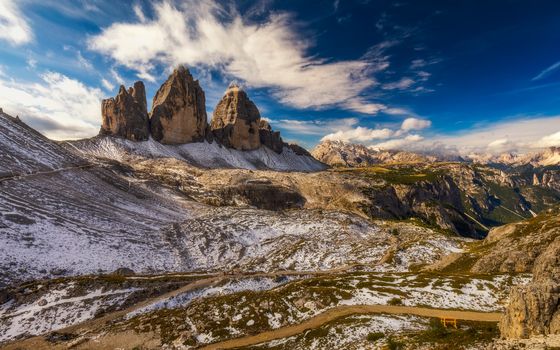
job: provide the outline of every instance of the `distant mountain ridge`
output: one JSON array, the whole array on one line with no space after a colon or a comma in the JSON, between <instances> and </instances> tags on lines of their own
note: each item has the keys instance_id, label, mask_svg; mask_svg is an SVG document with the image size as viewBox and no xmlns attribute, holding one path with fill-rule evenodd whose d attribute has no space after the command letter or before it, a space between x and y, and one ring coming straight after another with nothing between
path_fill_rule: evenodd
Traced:
<instances>
[{"instance_id":1,"label":"distant mountain ridge","mask_svg":"<svg viewBox=\"0 0 560 350\"><path fill-rule=\"evenodd\" d=\"M447 161L475 163L489 165L494 164L515 167L526 165L530 165L534 167L540 167L560 165L560 147L552 147L541 150L523 154L511 153L494 154L486 153L474 153L464 156L460 156L452 154L425 152L416 152L397 150L382 150L376 149L360 144L351 143L342 141L335 141L327 140L320 143L313 149L311 153L317 160L334 167L358 167L371 166L376 164L397 163L426 163Z\"/></svg>"},{"instance_id":2,"label":"distant mountain ridge","mask_svg":"<svg viewBox=\"0 0 560 350\"><path fill-rule=\"evenodd\" d=\"M391 163L427 163L441 161L464 161L460 157L448 155L450 156L431 154L423 154L406 151L392 150L381 150L375 149L359 144L350 143L342 141L335 141L327 140L320 143L312 150L311 154L318 160L331 166L338 167L342 166L353 167L358 167L371 166L376 164Z\"/></svg>"},{"instance_id":3,"label":"distant mountain ridge","mask_svg":"<svg viewBox=\"0 0 560 350\"><path fill-rule=\"evenodd\" d=\"M529 164L536 167L541 166L547 166L560 165L560 147L550 147L545 149L524 154L512 153L503 153L498 155L484 154L473 154L468 156L469 159L476 163L487 164L500 164L512 166L520 166Z\"/></svg>"}]
</instances>

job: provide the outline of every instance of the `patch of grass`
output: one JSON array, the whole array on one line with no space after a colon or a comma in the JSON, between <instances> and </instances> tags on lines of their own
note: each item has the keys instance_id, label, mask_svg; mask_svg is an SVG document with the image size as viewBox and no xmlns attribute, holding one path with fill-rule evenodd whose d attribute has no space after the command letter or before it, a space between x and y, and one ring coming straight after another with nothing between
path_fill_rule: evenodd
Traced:
<instances>
[{"instance_id":1,"label":"patch of grass","mask_svg":"<svg viewBox=\"0 0 560 350\"><path fill-rule=\"evenodd\" d=\"M392 337L389 337L387 340L387 349L390 350L403 350L404 348L404 343L400 342L396 340Z\"/></svg>"},{"instance_id":2,"label":"patch of grass","mask_svg":"<svg viewBox=\"0 0 560 350\"><path fill-rule=\"evenodd\" d=\"M433 349L445 350L458 349L458 344L463 347L468 347L473 344L478 343L489 343L499 336L499 331L496 323L492 322L458 321L458 329L443 326L438 318L432 318L428 329L414 334L410 339L413 342L421 344L434 344Z\"/></svg>"},{"instance_id":3,"label":"patch of grass","mask_svg":"<svg viewBox=\"0 0 560 350\"><path fill-rule=\"evenodd\" d=\"M402 305L403 303L401 299L396 297L393 298L388 301L389 306L390 305L396 306L398 305Z\"/></svg>"},{"instance_id":4,"label":"patch of grass","mask_svg":"<svg viewBox=\"0 0 560 350\"><path fill-rule=\"evenodd\" d=\"M385 337L384 333L380 332L372 332L367 335L367 340L371 342L376 342L376 341Z\"/></svg>"}]
</instances>

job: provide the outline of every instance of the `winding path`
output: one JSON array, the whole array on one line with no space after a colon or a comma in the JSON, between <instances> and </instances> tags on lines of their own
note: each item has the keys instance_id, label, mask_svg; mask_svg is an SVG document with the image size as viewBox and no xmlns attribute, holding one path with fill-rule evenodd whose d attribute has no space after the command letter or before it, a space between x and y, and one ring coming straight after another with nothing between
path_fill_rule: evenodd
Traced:
<instances>
[{"instance_id":1,"label":"winding path","mask_svg":"<svg viewBox=\"0 0 560 350\"><path fill-rule=\"evenodd\" d=\"M217 349L228 349L252 345L296 335L311 329L317 328L335 319L355 314L379 313L390 314L406 314L424 317L441 317L475 321L498 322L501 317L501 313L493 313L470 311L461 311L442 309L435 309L420 307L381 305L354 305L350 306L337 306L300 323L257 334L224 341L209 345L202 348L206 350ZM273 277L289 275L311 276L335 274L349 270L359 265L350 265L329 270L315 271L283 271L256 273L238 273L226 274L222 273L208 274L203 278L190 282L179 288L156 297L139 302L125 309L109 313L103 316L57 330L58 333L65 333L82 334L84 341L88 341L89 336L104 325L121 318L129 313L189 291L214 285L228 279L237 279L255 277ZM59 344L55 345L46 341L44 336L39 335L23 340L5 344L3 349L32 349L36 350L45 349L65 349L69 344ZM134 279L143 278L134 276L127 278ZM153 276L145 278L155 278L159 276Z\"/></svg>"},{"instance_id":2,"label":"winding path","mask_svg":"<svg viewBox=\"0 0 560 350\"><path fill-rule=\"evenodd\" d=\"M330 309L318 315L299 324L284 327L250 336L233 339L217 343L201 348L203 350L209 350L228 349L248 346L301 334L307 330L317 328L329 322L339 318L356 314L374 313L397 314L404 314L415 315L425 317L437 317L454 318L460 320L491 322L498 322L501 317L502 313L492 313L468 311L462 311L403 306L379 305L356 305L354 306L341 306Z\"/></svg>"}]
</instances>

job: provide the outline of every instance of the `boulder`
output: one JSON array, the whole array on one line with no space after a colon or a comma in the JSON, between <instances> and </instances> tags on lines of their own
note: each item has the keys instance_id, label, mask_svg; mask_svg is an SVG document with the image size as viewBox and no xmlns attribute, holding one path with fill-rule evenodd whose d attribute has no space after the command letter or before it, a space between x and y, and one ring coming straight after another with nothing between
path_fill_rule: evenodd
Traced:
<instances>
[{"instance_id":1,"label":"boulder","mask_svg":"<svg viewBox=\"0 0 560 350\"><path fill-rule=\"evenodd\" d=\"M118 93L115 98L106 99L102 101L102 124L100 134L110 135L122 137L135 141L147 140L149 136L149 124L148 120L146 96L144 84L138 80L128 91L121 85Z\"/></svg>"},{"instance_id":2,"label":"boulder","mask_svg":"<svg viewBox=\"0 0 560 350\"><path fill-rule=\"evenodd\" d=\"M260 114L256 106L248 97L246 93L237 84L231 83L224 95L215 108L211 124L211 129L215 140L227 147L234 148L240 150L253 150L261 147L261 142L259 132Z\"/></svg>"},{"instance_id":3,"label":"boulder","mask_svg":"<svg viewBox=\"0 0 560 350\"><path fill-rule=\"evenodd\" d=\"M261 144L269 148L275 152L279 154L283 152L284 143L280 135L280 132L273 131L269 123L266 120L262 119L259 122L259 135Z\"/></svg>"},{"instance_id":4,"label":"boulder","mask_svg":"<svg viewBox=\"0 0 560 350\"><path fill-rule=\"evenodd\" d=\"M200 86L198 80L194 80L189 71L183 66L178 66L159 89L154 97L150 119L152 137L159 142L166 144L179 144L202 141L205 139L207 124L207 117L205 105L205 96L204 92Z\"/></svg>"}]
</instances>

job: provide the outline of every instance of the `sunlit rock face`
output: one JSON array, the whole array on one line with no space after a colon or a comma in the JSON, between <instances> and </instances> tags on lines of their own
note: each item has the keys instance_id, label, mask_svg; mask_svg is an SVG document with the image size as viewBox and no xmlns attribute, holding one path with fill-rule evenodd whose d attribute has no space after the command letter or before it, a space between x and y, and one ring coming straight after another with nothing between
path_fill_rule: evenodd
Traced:
<instances>
[{"instance_id":1,"label":"sunlit rock face","mask_svg":"<svg viewBox=\"0 0 560 350\"><path fill-rule=\"evenodd\" d=\"M207 116L205 106L205 96L204 92L200 86L198 80L194 80L187 68L181 66L176 69L162 85L154 96L150 120L152 137L159 142L166 144L181 144L185 143L203 141L205 137L207 126Z\"/></svg>"},{"instance_id":2,"label":"sunlit rock face","mask_svg":"<svg viewBox=\"0 0 560 350\"><path fill-rule=\"evenodd\" d=\"M528 338L535 335L560 334L560 236L558 236L536 260L533 270L533 281L527 285L514 288L510 295L510 301L500 325L501 335L506 338Z\"/></svg>"},{"instance_id":3,"label":"sunlit rock face","mask_svg":"<svg viewBox=\"0 0 560 350\"><path fill-rule=\"evenodd\" d=\"M215 140L227 147L234 148L240 150L251 150L258 149L261 145L261 141L259 133L260 114L258 109L254 103L249 99L245 91L235 84L230 84L224 95L215 108L211 124L211 130L214 136Z\"/></svg>"},{"instance_id":4,"label":"sunlit rock face","mask_svg":"<svg viewBox=\"0 0 560 350\"><path fill-rule=\"evenodd\" d=\"M143 82L139 81L127 90L122 84L116 97L102 100L102 124L100 132L102 134L122 137L130 140L137 141L147 140L149 137L149 128L145 88Z\"/></svg>"}]
</instances>

